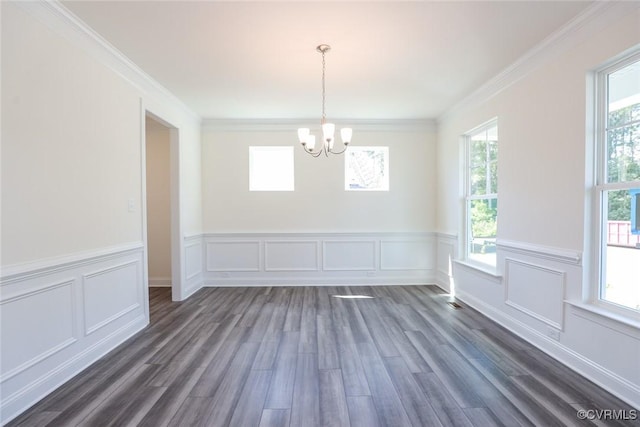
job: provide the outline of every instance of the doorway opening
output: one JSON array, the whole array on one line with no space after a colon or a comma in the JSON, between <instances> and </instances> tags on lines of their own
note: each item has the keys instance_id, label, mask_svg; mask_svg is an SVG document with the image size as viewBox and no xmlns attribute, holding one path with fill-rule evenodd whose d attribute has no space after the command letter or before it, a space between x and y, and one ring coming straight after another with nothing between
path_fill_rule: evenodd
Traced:
<instances>
[{"instance_id":1,"label":"doorway opening","mask_svg":"<svg viewBox=\"0 0 640 427\"><path fill-rule=\"evenodd\" d=\"M144 186L145 220L144 227L146 246L147 281L146 285L149 298L148 312L150 321L153 322L158 309L174 300L179 300L181 295L179 247L180 241L175 236L179 228L179 201L178 196L179 180L176 166L177 160L178 130L147 111L144 117L144 148L145 182Z\"/></svg>"}]
</instances>

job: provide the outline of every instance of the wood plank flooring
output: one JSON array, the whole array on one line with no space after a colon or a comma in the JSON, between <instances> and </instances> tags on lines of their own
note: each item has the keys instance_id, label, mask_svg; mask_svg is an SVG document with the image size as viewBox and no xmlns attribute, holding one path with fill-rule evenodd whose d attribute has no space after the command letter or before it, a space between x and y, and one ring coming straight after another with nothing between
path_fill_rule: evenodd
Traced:
<instances>
[{"instance_id":1,"label":"wood plank flooring","mask_svg":"<svg viewBox=\"0 0 640 427\"><path fill-rule=\"evenodd\" d=\"M482 426L640 425L638 420L579 421L577 411L583 409L633 410L629 406L463 304L459 310L446 303L450 299L436 286L344 287L205 288L184 302L170 302L170 289L153 287L150 291L151 325L117 348L10 423L11 426L293 426Z\"/></svg>"}]
</instances>

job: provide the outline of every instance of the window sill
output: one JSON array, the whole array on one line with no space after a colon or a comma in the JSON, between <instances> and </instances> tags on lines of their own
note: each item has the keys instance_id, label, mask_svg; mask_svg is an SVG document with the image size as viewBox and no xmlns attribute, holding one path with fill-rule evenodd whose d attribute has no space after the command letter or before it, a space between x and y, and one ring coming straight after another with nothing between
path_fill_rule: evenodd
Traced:
<instances>
[{"instance_id":1,"label":"window sill","mask_svg":"<svg viewBox=\"0 0 640 427\"><path fill-rule=\"evenodd\" d=\"M480 273L495 282L500 283L503 277L497 272L497 267L466 260L454 260L454 263L474 270L475 271Z\"/></svg>"},{"instance_id":2,"label":"window sill","mask_svg":"<svg viewBox=\"0 0 640 427\"><path fill-rule=\"evenodd\" d=\"M640 318L633 318L620 314L601 306L577 301L565 300L564 302L580 310L586 314L588 319L604 325L605 326L610 326L603 323L614 323L618 325L623 325L629 328L632 335L636 338L640 338Z\"/></svg>"}]
</instances>

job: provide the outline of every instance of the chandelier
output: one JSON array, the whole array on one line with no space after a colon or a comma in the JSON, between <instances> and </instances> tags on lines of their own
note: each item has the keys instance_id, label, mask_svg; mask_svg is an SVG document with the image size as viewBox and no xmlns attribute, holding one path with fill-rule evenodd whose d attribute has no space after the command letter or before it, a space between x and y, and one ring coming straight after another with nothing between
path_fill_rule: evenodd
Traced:
<instances>
[{"instance_id":1,"label":"chandelier","mask_svg":"<svg viewBox=\"0 0 640 427\"><path fill-rule=\"evenodd\" d=\"M329 153L334 154L340 154L345 152L352 136L352 128L342 128L340 131L342 142L345 146L339 151L334 151L334 142L335 124L326 122L325 105L326 94L325 87L325 54L332 48L328 45L322 44L315 49L322 54L322 116L321 120L322 138L322 142L315 152L316 139L315 135L311 134L309 128L298 128L298 139L305 151L315 157L320 156L323 152L327 158Z\"/></svg>"}]
</instances>

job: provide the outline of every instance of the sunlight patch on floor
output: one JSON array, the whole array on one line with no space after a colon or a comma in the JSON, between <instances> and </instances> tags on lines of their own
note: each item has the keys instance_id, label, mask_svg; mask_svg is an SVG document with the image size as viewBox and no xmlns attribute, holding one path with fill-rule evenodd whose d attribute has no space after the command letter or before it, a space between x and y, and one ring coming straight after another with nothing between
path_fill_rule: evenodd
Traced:
<instances>
[{"instance_id":1,"label":"sunlight patch on floor","mask_svg":"<svg viewBox=\"0 0 640 427\"><path fill-rule=\"evenodd\" d=\"M374 298L376 297L364 295L333 295L331 296L335 298L350 299L369 299Z\"/></svg>"}]
</instances>

